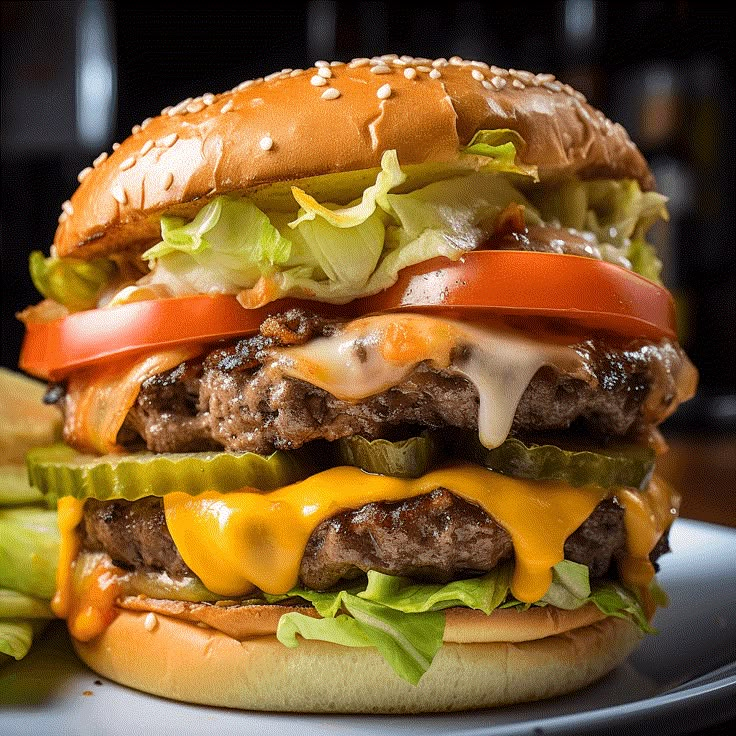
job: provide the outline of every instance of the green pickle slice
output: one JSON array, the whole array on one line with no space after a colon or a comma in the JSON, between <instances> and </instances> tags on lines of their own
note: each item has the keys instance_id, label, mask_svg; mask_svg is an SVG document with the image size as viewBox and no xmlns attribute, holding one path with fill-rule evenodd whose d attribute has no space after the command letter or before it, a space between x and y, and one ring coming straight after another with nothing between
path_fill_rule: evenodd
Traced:
<instances>
[{"instance_id":1,"label":"green pickle slice","mask_svg":"<svg viewBox=\"0 0 736 736\"><path fill-rule=\"evenodd\" d=\"M655 454L651 448L633 445L626 445L580 450L563 449L553 444L526 443L515 437L510 437L497 448L489 449L483 446L475 435L471 437L464 434L462 438L456 437L454 444L456 450L473 460L497 472L519 478L562 481L576 487L593 484L608 488L616 486L634 487L643 490L650 481L655 465Z\"/></svg>"},{"instance_id":2,"label":"green pickle slice","mask_svg":"<svg viewBox=\"0 0 736 736\"><path fill-rule=\"evenodd\" d=\"M338 459L342 464L359 467L368 472L402 478L417 478L424 474L437 458L437 446L429 434L424 434L396 442L383 439L369 440L359 435L342 438L336 441Z\"/></svg>"},{"instance_id":3,"label":"green pickle slice","mask_svg":"<svg viewBox=\"0 0 736 736\"><path fill-rule=\"evenodd\" d=\"M135 500L147 496L163 496L171 492L180 491L195 495L206 491L231 492L247 486L267 491L304 479L314 471L311 464L298 453L275 452L267 456L251 453L213 452L191 453L136 453L128 455L84 455L63 444L33 449L26 457L30 484L51 497L74 496L81 499L91 497L102 500L115 499Z\"/></svg>"}]
</instances>

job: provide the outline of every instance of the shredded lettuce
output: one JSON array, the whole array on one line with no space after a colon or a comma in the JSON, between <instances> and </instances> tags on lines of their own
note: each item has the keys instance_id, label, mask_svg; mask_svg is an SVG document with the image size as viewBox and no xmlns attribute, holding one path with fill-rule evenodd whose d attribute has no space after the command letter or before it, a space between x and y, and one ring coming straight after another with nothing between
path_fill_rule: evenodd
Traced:
<instances>
[{"instance_id":1,"label":"shredded lettuce","mask_svg":"<svg viewBox=\"0 0 736 736\"><path fill-rule=\"evenodd\" d=\"M164 284L172 295L219 292L236 294L243 305L250 308L287 295L341 304L391 287L402 268L439 256L456 259L482 242L505 206L514 201L524 205L531 222L539 222L538 214L516 187L498 172L524 173L514 162L517 140L508 132L481 131L470 153L488 160L477 172L471 166L456 175L400 195L394 191L407 180L394 150L384 152L374 183L365 188L360 199L343 207L316 199L297 187L291 187L298 212L262 212L250 199L229 197L215 197L189 224L178 218L162 217L162 241L143 255L152 263L152 273L140 281L141 286Z\"/></svg>"},{"instance_id":2,"label":"shredded lettuce","mask_svg":"<svg viewBox=\"0 0 736 736\"><path fill-rule=\"evenodd\" d=\"M491 170L500 173L512 173L531 177L535 181L539 181L537 166L516 163L516 156L519 148L525 146L525 141L517 132L510 129L496 129L494 130L480 130L475 133L469 144L462 149L463 153L472 155L481 156L489 159L484 166L484 170Z\"/></svg>"},{"instance_id":3,"label":"shredded lettuce","mask_svg":"<svg viewBox=\"0 0 736 736\"><path fill-rule=\"evenodd\" d=\"M644 633L654 632L638 599L619 584L612 582L597 583L591 588L587 566L564 560L553 568L553 582L544 598L533 604L519 602L510 593L512 565L503 563L484 576L442 584L418 584L405 578L386 575L373 571L367 573L367 584L333 592L317 592L297 587L285 595L265 595L267 602L276 603L295 597L311 602L322 619L295 612L282 616L277 631L278 640L290 647L298 646L297 634L304 638L326 641L350 647L375 647L400 677L413 684L417 684L442 645L445 621L443 610L452 607L465 607L489 613L498 608L541 606L551 605L571 611L591 602L607 615L631 619ZM655 591L655 596L661 603L663 594Z\"/></svg>"},{"instance_id":4,"label":"shredded lettuce","mask_svg":"<svg viewBox=\"0 0 736 736\"><path fill-rule=\"evenodd\" d=\"M607 180L579 181L569 181L557 187L546 187L529 195L538 207L545 222L557 222L563 226L593 233L600 245L600 253L604 259L627 267L658 283L662 264L657 258L652 246L645 241L645 234L656 221L669 219L666 207L667 197L656 192L642 192L637 181L631 180Z\"/></svg>"},{"instance_id":5,"label":"shredded lettuce","mask_svg":"<svg viewBox=\"0 0 736 736\"><path fill-rule=\"evenodd\" d=\"M54 255L45 258L41 251L33 251L29 257L29 271L35 287L42 295L63 305L73 312L96 307L99 294L117 271L117 266L112 260L100 258L89 261L73 258L61 258Z\"/></svg>"}]
</instances>

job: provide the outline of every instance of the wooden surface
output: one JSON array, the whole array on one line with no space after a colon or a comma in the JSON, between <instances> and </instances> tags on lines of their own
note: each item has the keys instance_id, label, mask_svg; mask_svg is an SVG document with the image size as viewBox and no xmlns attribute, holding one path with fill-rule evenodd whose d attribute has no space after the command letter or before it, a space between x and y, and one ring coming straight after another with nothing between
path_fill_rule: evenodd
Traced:
<instances>
[{"instance_id":1,"label":"wooden surface","mask_svg":"<svg viewBox=\"0 0 736 736\"><path fill-rule=\"evenodd\" d=\"M671 450L657 460L657 473L674 485L682 495L681 517L688 518L736 527L736 435L731 436L698 438L690 437L667 438Z\"/></svg>"}]
</instances>

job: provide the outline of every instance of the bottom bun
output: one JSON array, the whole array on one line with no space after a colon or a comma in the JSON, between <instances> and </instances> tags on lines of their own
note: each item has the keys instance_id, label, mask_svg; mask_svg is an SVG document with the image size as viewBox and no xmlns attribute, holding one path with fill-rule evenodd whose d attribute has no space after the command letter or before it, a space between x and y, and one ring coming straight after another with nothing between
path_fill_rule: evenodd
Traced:
<instances>
[{"instance_id":1,"label":"bottom bun","mask_svg":"<svg viewBox=\"0 0 736 736\"><path fill-rule=\"evenodd\" d=\"M417 687L400 680L374 648L350 648L319 641L301 641L296 649L285 648L272 634L240 641L214 629L164 616L123 610L102 635L90 642L73 641L79 656L96 672L116 682L153 694L187 702L252 710L333 713L412 713L465 710L512 704L562 695L592 683L621 663L639 642L639 631L630 621L611 617L540 639L515 643L445 643Z\"/></svg>"}]
</instances>

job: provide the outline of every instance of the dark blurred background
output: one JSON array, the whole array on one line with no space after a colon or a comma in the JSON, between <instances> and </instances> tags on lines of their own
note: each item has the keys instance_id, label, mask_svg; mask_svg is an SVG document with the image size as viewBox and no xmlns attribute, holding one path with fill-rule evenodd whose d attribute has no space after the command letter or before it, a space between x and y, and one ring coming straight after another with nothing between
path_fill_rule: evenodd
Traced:
<instances>
[{"instance_id":1,"label":"dark blurred background","mask_svg":"<svg viewBox=\"0 0 736 736\"><path fill-rule=\"evenodd\" d=\"M49 250L61 204L77 186L76 174L101 152L128 135L132 125L185 97L228 89L243 80L286 67L307 67L317 59L342 59L391 52L431 57L458 55L510 67L554 73L582 91L611 118L624 124L650 161L661 190L670 197L671 222L652 234L665 264L665 278L678 300L684 345L702 373L700 396L682 409L669 427L721 431L736 424L736 258L734 216L734 12L718 2L599 2L579 0L543 4L466 2L423 3L359 2L247 3L247 10L229 2L209 2L198 11L185 10L180 2L112 3L101 0L2 2L2 174L0 295L2 299L1 363L15 367L22 333L12 314L38 298L27 274L27 255L33 249Z\"/></svg>"}]
</instances>

